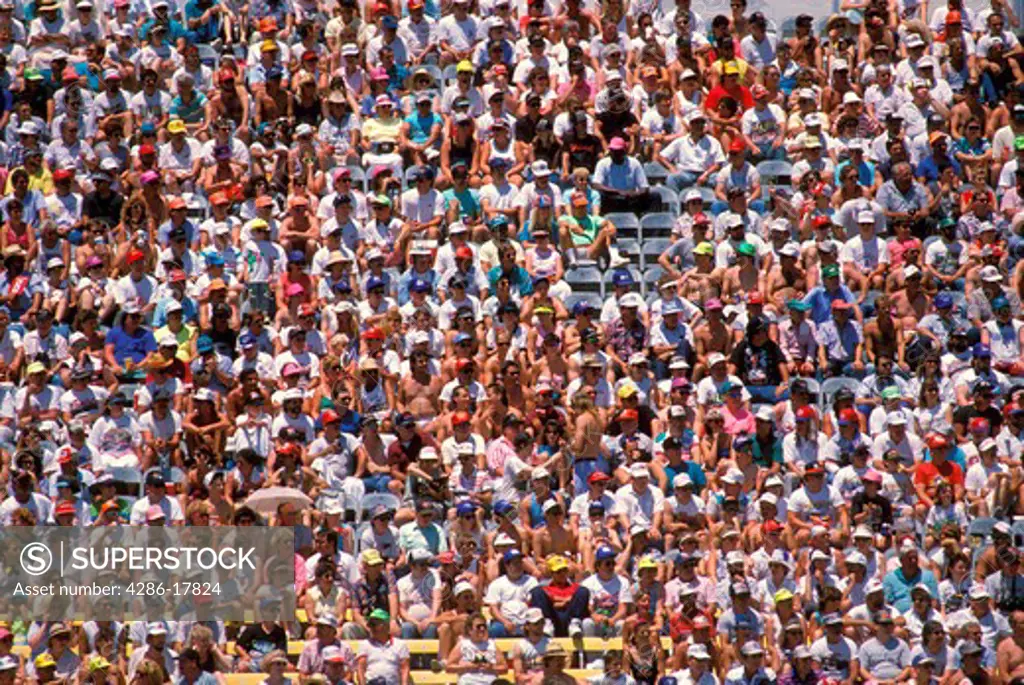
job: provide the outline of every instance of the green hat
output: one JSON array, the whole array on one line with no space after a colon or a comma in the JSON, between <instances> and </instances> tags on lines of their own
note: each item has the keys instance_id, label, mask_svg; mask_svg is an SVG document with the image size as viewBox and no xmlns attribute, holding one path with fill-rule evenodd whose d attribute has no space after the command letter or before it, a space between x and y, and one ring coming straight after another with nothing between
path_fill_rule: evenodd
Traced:
<instances>
[{"instance_id":1,"label":"green hat","mask_svg":"<svg viewBox=\"0 0 1024 685\"><path fill-rule=\"evenodd\" d=\"M752 257L755 255L755 249L753 245L747 242L742 242L737 246L736 250L738 254L747 256Z\"/></svg>"},{"instance_id":2,"label":"green hat","mask_svg":"<svg viewBox=\"0 0 1024 685\"><path fill-rule=\"evenodd\" d=\"M1024 150L1024 135L1020 135L1015 138L1014 142L1014 146L1015 150ZM25 71L27 79L28 68Z\"/></svg>"},{"instance_id":3,"label":"green hat","mask_svg":"<svg viewBox=\"0 0 1024 685\"><path fill-rule=\"evenodd\" d=\"M693 251L695 255L713 255L715 251L714 246L709 242L702 242L695 247Z\"/></svg>"},{"instance_id":4,"label":"green hat","mask_svg":"<svg viewBox=\"0 0 1024 685\"><path fill-rule=\"evenodd\" d=\"M807 312L811 308L809 304L800 299L794 299L790 299L787 303L787 307L791 310L803 312Z\"/></svg>"},{"instance_id":5,"label":"green hat","mask_svg":"<svg viewBox=\"0 0 1024 685\"><path fill-rule=\"evenodd\" d=\"M43 75L39 69L34 67L28 67L23 70L23 75L26 80L43 80Z\"/></svg>"},{"instance_id":6,"label":"green hat","mask_svg":"<svg viewBox=\"0 0 1024 685\"><path fill-rule=\"evenodd\" d=\"M392 203L389 197L383 194L378 194L372 198L371 203L372 204L380 205L390 207Z\"/></svg>"},{"instance_id":7,"label":"green hat","mask_svg":"<svg viewBox=\"0 0 1024 685\"><path fill-rule=\"evenodd\" d=\"M892 385L886 387L881 393L882 400L886 400L897 399L901 397L900 389L896 386Z\"/></svg>"},{"instance_id":8,"label":"green hat","mask_svg":"<svg viewBox=\"0 0 1024 685\"><path fill-rule=\"evenodd\" d=\"M839 277L839 269L838 265L834 264L827 264L822 269L822 275L825 277Z\"/></svg>"},{"instance_id":9,"label":"green hat","mask_svg":"<svg viewBox=\"0 0 1024 685\"><path fill-rule=\"evenodd\" d=\"M390 622L390 616L388 612L376 607L369 615L368 618L371 620L377 620L386 622Z\"/></svg>"},{"instance_id":10,"label":"green hat","mask_svg":"<svg viewBox=\"0 0 1024 685\"><path fill-rule=\"evenodd\" d=\"M941 219L938 223L938 228L941 229L952 226L956 226L957 222L952 218L947 216Z\"/></svg>"}]
</instances>

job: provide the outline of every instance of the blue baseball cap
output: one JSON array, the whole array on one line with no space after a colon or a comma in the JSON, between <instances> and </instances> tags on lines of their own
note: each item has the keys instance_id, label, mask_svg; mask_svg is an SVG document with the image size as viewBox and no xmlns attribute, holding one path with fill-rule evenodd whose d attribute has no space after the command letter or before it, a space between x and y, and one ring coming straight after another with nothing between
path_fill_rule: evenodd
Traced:
<instances>
[{"instance_id":1,"label":"blue baseball cap","mask_svg":"<svg viewBox=\"0 0 1024 685\"><path fill-rule=\"evenodd\" d=\"M140 128L140 133L143 135L152 135L156 133L156 128L154 122L148 121L142 124Z\"/></svg>"},{"instance_id":2,"label":"blue baseball cap","mask_svg":"<svg viewBox=\"0 0 1024 685\"><path fill-rule=\"evenodd\" d=\"M605 545L598 548L595 555L595 560L598 562L611 559L613 561L616 557L616 552L610 547Z\"/></svg>"},{"instance_id":3,"label":"blue baseball cap","mask_svg":"<svg viewBox=\"0 0 1024 685\"><path fill-rule=\"evenodd\" d=\"M752 443L752 437L748 434L740 434L735 437L733 441L733 450L741 450L749 448Z\"/></svg>"},{"instance_id":4,"label":"blue baseball cap","mask_svg":"<svg viewBox=\"0 0 1024 685\"><path fill-rule=\"evenodd\" d=\"M62 477L57 479L56 483L56 487L59 488L65 487L69 488L72 486L71 482L68 478Z\"/></svg>"},{"instance_id":5,"label":"blue baseball cap","mask_svg":"<svg viewBox=\"0 0 1024 685\"><path fill-rule=\"evenodd\" d=\"M377 276L372 276L367 280L366 287L367 291L372 290L376 288L384 288L385 284L383 279Z\"/></svg>"},{"instance_id":6,"label":"blue baseball cap","mask_svg":"<svg viewBox=\"0 0 1024 685\"><path fill-rule=\"evenodd\" d=\"M972 349L972 353L975 358L991 358L991 351L989 346L982 343L976 343Z\"/></svg>"},{"instance_id":7,"label":"blue baseball cap","mask_svg":"<svg viewBox=\"0 0 1024 685\"><path fill-rule=\"evenodd\" d=\"M288 253L287 257L288 261L294 263L305 262L306 256L304 252L300 250L293 250Z\"/></svg>"},{"instance_id":8,"label":"blue baseball cap","mask_svg":"<svg viewBox=\"0 0 1024 685\"><path fill-rule=\"evenodd\" d=\"M204 254L204 257L208 265L217 266L223 266L225 263L224 257L220 253L211 251Z\"/></svg>"},{"instance_id":9,"label":"blue baseball cap","mask_svg":"<svg viewBox=\"0 0 1024 685\"><path fill-rule=\"evenodd\" d=\"M250 333L247 332L239 337L239 344L242 349L247 349L257 346L257 338Z\"/></svg>"},{"instance_id":10,"label":"blue baseball cap","mask_svg":"<svg viewBox=\"0 0 1024 685\"><path fill-rule=\"evenodd\" d=\"M616 286L628 287L634 285L635 283L631 273L625 270L618 270L613 275L613 285Z\"/></svg>"},{"instance_id":11,"label":"blue baseball cap","mask_svg":"<svg viewBox=\"0 0 1024 685\"><path fill-rule=\"evenodd\" d=\"M459 332L454 339L454 343L457 344L467 341L472 341L472 337L467 333L463 332Z\"/></svg>"},{"instance_id":12,"label":"blue baseball cap","mask_svg":"<svg viewBox=\"0 0 1024 685\"><path fill-rule=\"evenodd\" d=\"M489 228L495 229L509 226L509 221L507 217L503 214L499 214L491 218L488 223Z\"/></svg>"},{"instance_id":13,"label":"blue baseball cap","mask_svg":"<svg viewBox=\"0 0 1024 685\"><path fill-rule=\"evenodd\" d=\"M457 515L461 516L474 513L476 510L476 505L469 501L463 501L457 505L456 510Z\"/></svg>"},{"instance_id":14,"label":"blue baseball cap","mask_svg":"<svg viewBox=\"0 0 1024 685\"><path fill-rule=\"evenodd\" d=\"M268 79L278 79L283 78L284 72L283 68L278 65L273 65L267 70L266 77ZM258 132L261 133L266 129L265 127Z\"/></svg>"},{"instance_id":15,"label":"blue baseball cap","mask_svg":"<svg viewBox=\"0 0 1024 685\"><path fill-rule=\"evenodd\" d=\"M197 351L201 354L212 351L214 348L213 340L209 336L204 334L197 339L196 346Z\"/></svg>"},{"instance_id":16,"label":"blue baseball cap","mask_svg":"<svg viewBox=\"0 0 1024 685\"><path fill-rule=\"evenodd\" d=\"M493 512L501 516L504 516L511 512L515 510L515 506L508 502L503 500L498 500L493 506Z\"/></svg>"},{"instance_id":17,"label":"blue baseball cap","mask_svg":"<svg viewBox=\"0 0 1024 685\"><path fill-rule=\"evenodd\" d=\"M414 278L410 285L410 292L429 292L431 288L429 283L425 279L419 278Z\"/></svg>"},{"instance_id":18,"label":"blue baseball cap","mask_svg":"<svg viewBox=\"0 0 1024 685\"><path fill-rule=\"evenodd\" d=\"M579 315L594 311L594 309L591 305L589 301L584 300L578 302L573 305L572 312L573 316L579 316Z\"/></svg>"},{"instance_id":19,"label":"blue baseball cap","mask_svg":"<svg viewBox=\"0 0 1024 685\"><path fill-rule=\"evenodd\" d=\"M936 295L934 299L934 304L937 309L947 309L952 307L953 303L952 297L947 293L943 292Z\"/></svg>"},{"instance_id":20,"label":"blue baseball cap","mask_svg":"<svg viewBox=\"0 0 1024 685\"><path fill-rule=\"evenodd\" d=\"M393 30L397 29L399 24L397 19L392 15L388 15L383 18L381 24L383 29L388 29Z\"/></svg>"},{"instance_id":21,"label":"blue baseball cap","mask_svg":"<svg viewBox=\"0 0 1024 685\"><path fill-rule=\"evenodd\" d=\"M1003 309L1009 309L1010 305L1009 301L1004 295L999 295L991 301L991 306L994 312Z\"/></svg>"},{"instance_id":22,"label":"blue baseball cap","mask_svg":"<svg viewBox=\"0 0 1024 685\"><path fill-rule=\"evenodd\" d=\"M507 564L517 559L522 559L523 556L521 551L518 549L510 549L504 553L502 559L505 564Z\"/></svg>"}]
</instances>

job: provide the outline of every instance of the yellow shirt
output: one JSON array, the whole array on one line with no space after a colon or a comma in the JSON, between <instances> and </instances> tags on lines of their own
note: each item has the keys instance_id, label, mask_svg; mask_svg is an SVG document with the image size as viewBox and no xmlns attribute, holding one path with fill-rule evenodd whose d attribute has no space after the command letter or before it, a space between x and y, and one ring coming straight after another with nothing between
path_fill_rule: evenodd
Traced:
<instances>
[{"instance_id":1,"label":"yellow shirt","mask_svg":"<svg viewBox=\"0 0 1024 685\"><path fill-rule=\"evenodd\" d=\"M54 185L51 172L42 164L39 173L34 175L29 172L29 190L35 190L39 191L44 195L51 195L54 191ZM8 175L4 191L5 195L11 194L13 190L12 178L14 169L11 174Z\"/></svg>"},{"instance_id":2,"label":"yellow shirt","mask_svg":"<svg viewBox=\"0 0 1024 685\"><path fill-rule=\"evenodd\" d=\"M363 137L373 143L386 142L397 143L399 138L399 132L402 121L399 117L393 117L386 119L372 118L364 121L361 132Z\"/></svg>"},{"instance_id":3,"label":"yellow shirt","mask_svg":"<svg viewBox=\"0 0 1024 685\"><path fill-rule=\"evenodd\" d=\"M173 333L167 325L157 329L154 333L154 337L158 342L164 335L169 334L174 336L178 343L178 350L175 356L186 364L191 362L191 341L195 333L194 327L184 323L178 333Z\"/></svg>"}]
</instances>

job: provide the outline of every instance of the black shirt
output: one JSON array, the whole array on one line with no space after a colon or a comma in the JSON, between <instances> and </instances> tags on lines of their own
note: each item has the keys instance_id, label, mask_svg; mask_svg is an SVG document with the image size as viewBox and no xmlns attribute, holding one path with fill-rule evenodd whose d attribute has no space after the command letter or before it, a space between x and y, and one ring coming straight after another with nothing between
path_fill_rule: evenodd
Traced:
<instances>
[{"instance_id":1,"label":"black shirt","mask_svg":"<svg viewBox=\"0 0 1024 685\"><path fill-rule=\"evenodd\" d=\"M581 136L572 131L564 137L564 150L569 153L569 170L579 167L587 168L592 174L603 152L600 138L587 132Z\"/></svg>"},{"instance_id":2,"label":"black shirt","mask_svg":"<svg viewBox=\"0 0 1024 685\"><path fill-rule=\"evenodd\" d=\"M607 111L596 116L601 125L601 131L604 138L609 141L614 137L619 136L627 139L630 137L624 133L626 129L639 123L632 111L627 110L623 112L617 112Z\"/></svg>"},{"instance_id":3,"label":"black shirt","mask_svg":"<svg viewBox=\"0 0 1024 685\"><path fill-rule=\"evenodd\" d=\"M865 524L878 533L882 524L893 524L892 505L887 498L879 494L869 498L862 489L851 499L851 514L855 516L867 510L869 514Z\"/></svg>"},{"instance_id":4,"label":"black shirt","mask_svg":"<svg viewBox=\"0 0 1024 685\"><path fill-rule=\"evenodd\" d=\"M95 191L86 195L83 200L83 216L102 221L109 226L115 226L120 222L124 199L119 193L113 193L104 199Z\"/></svg>"},{"instance_id":5,"label":"black shirt","mask_svg":"<svg viewBox=\"0 0 1024 685\"><path fill-rule=\"evenodd\" d=\"M774 341L770 340L760 347L755 347L745 338L733 351L730 361L737 367L737 374L745 385L766 386L773 386L778 385L783 381L778 367L785 359L780 347Z\"/></svg>"},{"instance_id":6,"label":"black shirt","mask_svg":"<svg viewBox=\"0 0 1024 685\"><path fill-rule=\"evenodd\" d=\"M980 411L973 405L968 405L957 409L953 413L954 424L961 424L966 428L973 417L980 416L988 420L990 425L990 435L996 435L1000 430L1003 420L1002 414L998 410L990 406L984 411Z\"/></svg>"},{"instance_id":7,"label":"black shirt","mask_svg":"<svg viewBox=\"0 0 1024 685\"><path fill-rule=\"evenodd\" d=\"M275 649L287 651L287 635L284 629L278 625L274 625L270 631L265 630L262 624L258 623L246 627L238 637L237 644L249 653L256 652L252 656L260 655L264 656Z\"/></svg>"}]
</instances>

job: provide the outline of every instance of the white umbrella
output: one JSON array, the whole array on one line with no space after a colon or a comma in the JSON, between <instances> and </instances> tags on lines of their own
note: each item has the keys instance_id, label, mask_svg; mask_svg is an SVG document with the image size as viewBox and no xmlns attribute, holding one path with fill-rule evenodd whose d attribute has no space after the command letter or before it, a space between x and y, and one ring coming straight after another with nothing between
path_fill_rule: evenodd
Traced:
<instances>
[{"instance_id":1,"label":"white umbrella","mask_svg":"<svg viewBox=\"0 0 1024 685\"><path fill-rule=\"evenodd\" d=\"M290 503L301 510L311 506L313 502L310 498L298 489L286 487L271 487L258 490L245 500L244 505L261 514L274 514L282 503Z\"/></svg>"}]
</instances>

